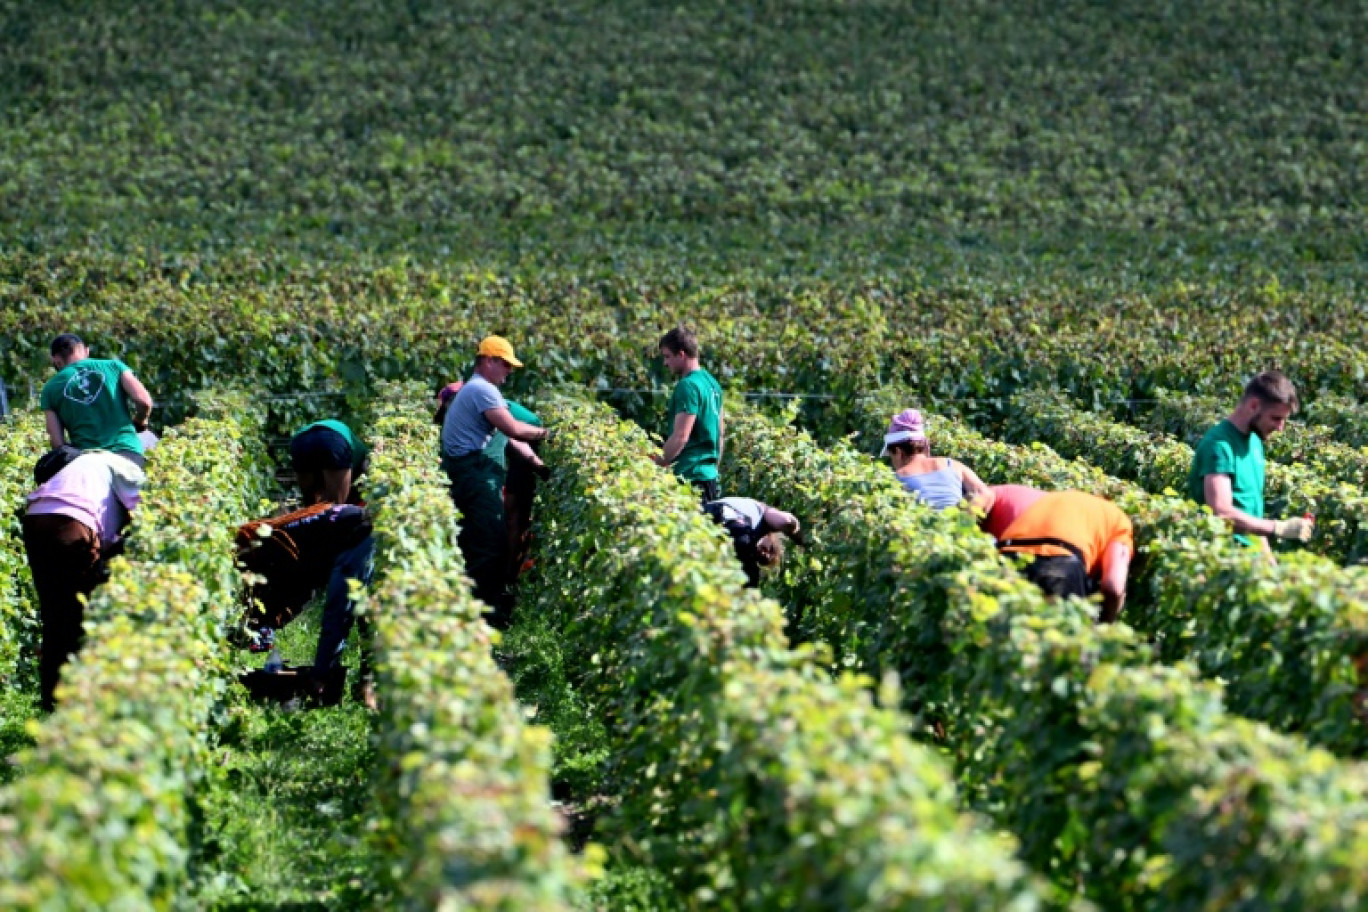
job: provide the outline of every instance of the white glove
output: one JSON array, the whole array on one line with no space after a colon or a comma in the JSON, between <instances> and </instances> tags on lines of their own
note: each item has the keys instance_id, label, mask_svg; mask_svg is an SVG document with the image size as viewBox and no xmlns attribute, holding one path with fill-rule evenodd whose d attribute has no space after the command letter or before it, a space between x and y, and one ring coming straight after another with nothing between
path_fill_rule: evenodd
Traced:
<instances>
[{"instance_id":1,"label":"white glove","mask_svg":"<svg viewBox=\"0 0 1368 912\"><path fill-rule=\"evenodd\" d=\"M1314 520L1305 518L1295 518L1286 520L1275 521L1273 525L1273 534L1277 537L1285 539L1293 539L1304 543L1309 541L1314 531Z\"/></svg>"}]
</instances>

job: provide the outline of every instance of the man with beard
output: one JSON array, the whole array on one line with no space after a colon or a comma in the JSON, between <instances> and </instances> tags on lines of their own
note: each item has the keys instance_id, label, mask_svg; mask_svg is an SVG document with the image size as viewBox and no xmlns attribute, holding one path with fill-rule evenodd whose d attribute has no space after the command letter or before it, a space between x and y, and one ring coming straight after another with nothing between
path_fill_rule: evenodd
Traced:
<instances>
[{"instance_id":1,"label":"man with beard","mask_svg":"<svg viewBox=\"0 0 1368 912\"><path fill-rule=\"evenodd\" d=\"M1236 540L1247 546L1260 548L1273 560L1268 536L1307 542L1315 529L1312 518L1264 519L1265 454L1264 441L1284 427L1287 420L1299 407L1295 386L1283 373L1274 370L1261 373L1246 384L1242 398L1230 416L1208 431L1196 448L1186 494L1192 501L1209 506L1215 515L1231 522Z\"/></svg>"}]
</instances>

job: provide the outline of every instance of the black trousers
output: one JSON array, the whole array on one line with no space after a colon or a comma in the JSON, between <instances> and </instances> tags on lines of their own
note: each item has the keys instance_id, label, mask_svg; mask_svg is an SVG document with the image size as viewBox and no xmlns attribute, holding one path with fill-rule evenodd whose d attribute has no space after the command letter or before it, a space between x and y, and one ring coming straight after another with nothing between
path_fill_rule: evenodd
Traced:
<instances>
[{"instance_id":1,"label":"black trousers","mask_svg":"<svg viewBox=\"0 0 1368 912\"><path fill-rule=\"evenodd\" d=\"M1093 592L1091 580L1082 561L1077 556L1037 556L1024 571L1024 576L1039 587L1046 595L1061 597L1072 595L1084 599Z\"/></svg>"},{"instance_id":2,"label":"black trousers","mask_svg":"<svg viewBox=\"0 0 1368 912\"><path fill-rule=\"evenodd\" d=\"M47 712L55 708L53 695L62 667L71 655L79 651L82 644L84 605L80 596L88 596L105 577L105 568L96 532L75 519L59 515L24 516L22 523L24 543L38 598L42 640L39 666L42 708Z\"/></svg>"},{"instance_id":3,"label":"black trousers","mask_svg":"<svg viewBox=\"0 0 1368 912\"><path fill-rule=\"evenodd\" d=\"M703 505L720 499L720 487L718 478L704 481L692 481L691 483L696 490L700 493Z\"/></svg>"}]
</instances>

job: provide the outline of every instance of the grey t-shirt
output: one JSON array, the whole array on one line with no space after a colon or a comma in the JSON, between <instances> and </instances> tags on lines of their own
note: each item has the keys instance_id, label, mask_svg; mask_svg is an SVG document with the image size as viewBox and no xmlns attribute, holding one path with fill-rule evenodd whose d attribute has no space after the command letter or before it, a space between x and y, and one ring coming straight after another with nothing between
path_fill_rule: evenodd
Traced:
<instances>
[{"instance_id":1,"label":"grey t-shirt","mask_svg":"<svg viewBox=\"0 0 1368 912\"><path fill-rule=\"evenodd\" d=\"M752 529L760 530L764 522L765 504L753 499L742 497L724 497L714 502L722 505L722 513L723 521L742 520Z\"/></svg>"},{"instance_id":2,"label":"grey t-shirt","mask_svg":"<svg viewBox=\"0 0 1368 912\"><path fill-rule=\"evenodd\" d=\"M458 458L469 453L483 450L496 430L483 413L489 409L508 408L499 388L476 373L465 383L452 402L445 417L442 432L442 453L449 458Z\"/></svg>"}]
</instances>

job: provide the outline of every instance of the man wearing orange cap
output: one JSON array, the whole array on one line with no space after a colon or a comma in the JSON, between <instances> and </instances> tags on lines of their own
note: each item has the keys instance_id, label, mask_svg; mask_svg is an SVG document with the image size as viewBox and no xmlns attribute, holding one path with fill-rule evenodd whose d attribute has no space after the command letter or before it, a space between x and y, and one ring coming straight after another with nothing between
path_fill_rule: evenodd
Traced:
<instances>
[{"instance_id":1,"label":"man wearing orange cap","mask_svg":"<svg viewBox=\"0 0 1368 912\"><path fill-rule=\"evenodd\" d=\"M442 426L442 466L451 482L451 495L462 516L459 540L468 573L475 583L474 594L492 609L494 626L504 626L510 620L507 588L509 551L503 499L504 467L485 451L495 432L501 432L511 441L534 442L546 438L547 430L514 418L499 389L514 369L522 367L510 343L500 336L489 336L480 342L474 373L451 399Z\"/></svg>"}]
</instances>

